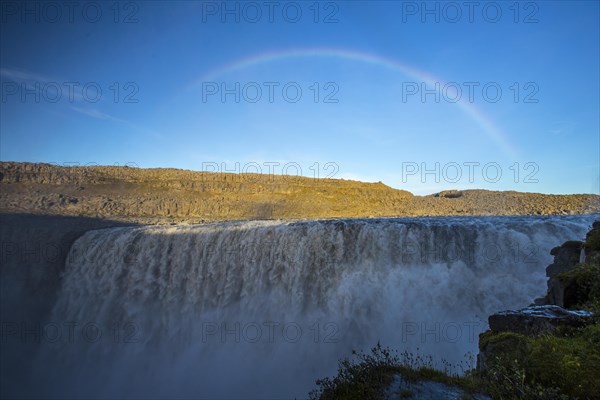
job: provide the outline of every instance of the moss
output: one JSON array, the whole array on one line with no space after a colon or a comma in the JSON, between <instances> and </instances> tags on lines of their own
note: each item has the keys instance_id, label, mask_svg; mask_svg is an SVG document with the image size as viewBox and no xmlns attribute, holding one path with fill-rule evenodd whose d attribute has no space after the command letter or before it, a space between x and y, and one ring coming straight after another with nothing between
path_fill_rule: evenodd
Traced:
<instances>
[{"instance_id":1,"label":"moss","mask_svg":"<svg viewBox=\"0 0 600 400\"><path fill-rule=\"evenodd\" d=\"M533 380L543 385L553 385L560 388L566 395L582 398L591 397L600 398L600 380L597 375L600 370L600 325L596 324L582 329L578 334L568 337L546 336L531 341L531 362L528 370Z\"/></svg>"},{"instance_id":2,"label":"moss","mask_svg":"<svg viewBox=\"0 0 600 400\"><path fill-rule=\"evenodd\" d=\"M589 231L586 237L586 241L584 243L585 248L587 249L594 250L600 250L600 226L596 226L598 227L594 227L591 231Z\"/></svg>"},{"instance_id":3,"label":"moss","mask_svg":"<svg viewBox=\"0 0 600 400\"><path fill-rule=\"evenodd\" d=\"M519 340L523 335L511 332L493 332L488 330L488 331L482 333L479 337L479 345L480 349L481 349L491 344L503 343L507 343L514 340Z\"/></svg>"},{"instance_id":4,"label":"moss","mask_svg":"<svg viewBox=\"0 0 600 400\"><path fill-rule=\"evenodd\" d=\"M520 397L525 398L536 398L535 392L548 390L556 396L564 395L570 398L600 398L600 381L597 376L600 369L600 324L596 323L582 328L574 328L565 331L560 335L549 335L537 337L531 337L509 332L495 333L488 331L480 336L480 349L486 350L486 370L481 374L482 384L486 391L495 397L506 398Z\"/></svg>"},{"instance_id":5,"label":"moss","mask_svg":"<svg viewBox=\"0 0 600 400\"><path fill-rule=\"evenodd\" d=\"M518 360L523 363L525 361L523 358L529 351L530 342L528 337L518 333L510 332L498 332L486 331L479 336L479 348L482 353L494 354L494 358L500 358L499 361L504 362L511 360ZM487 360L486 363L497 361L499 360Z\"/></svg>"},{"instance_id":6,"label":"moss","mask_svg":"<svg viewBox=\"0 0 600 400\"><path fill-rule=\"evenodd\" d=\"M555 278L561 282L565 288L564 297L565 307L568 308L590 309L596 312L600 312L600 264L580 264L570 271L558 274Z\"/></svg>"}]
</instances>

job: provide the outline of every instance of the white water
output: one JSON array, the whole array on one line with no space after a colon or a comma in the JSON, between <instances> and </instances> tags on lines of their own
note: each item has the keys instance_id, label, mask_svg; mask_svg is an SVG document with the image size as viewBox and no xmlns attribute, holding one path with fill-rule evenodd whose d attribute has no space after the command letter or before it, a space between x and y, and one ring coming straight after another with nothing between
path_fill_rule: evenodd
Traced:
<instances>
[{"instance_id":1,"label":"white water","mask_svg":"<svg viewBox=\"0 0 600 400\"><path fill-rule=\"evenodd\" d=\"M290 223L266 222L231 223L200 226L115 228L88 232L73 245L67 262L62 290L50 320L63 335L53 343L47 343L36 361L36 374L45 378L38 386L39 393L61 397L128 397L258 398L305 397L317 378L334 374L338 358L350 355L351 349L368 349L378 341L401 351L406 349L453 362L465 361L467 351L476 354L478 334L486 329L488 314L501 310L524 307L545 293L545 267L553 260L548 251L568 239L583 239L594 217L572 217L531 218L490 217L310 221Z\"/></svg>"}]
</instances>

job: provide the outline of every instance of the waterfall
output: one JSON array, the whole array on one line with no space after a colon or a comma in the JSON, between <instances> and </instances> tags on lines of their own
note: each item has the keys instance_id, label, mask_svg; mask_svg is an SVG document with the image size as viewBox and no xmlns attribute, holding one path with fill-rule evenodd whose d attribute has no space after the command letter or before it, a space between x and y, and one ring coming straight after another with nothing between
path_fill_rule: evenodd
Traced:
<instances>
[{"instance_id":1,"label":"waterfall","mask_svg":"<svg viewBox=\"0 0 600 400\"><path fill-rule=\"evenodd\" d=\"M406 350L455 363L465 361L465 354L477 352L478 334L487 328L487 315L499 310L524 307L545 292L545 268L552 260L549 250L569 239L581 239L593 220L592 216L570 217L464 217L336 220L288 222L269 221L226 223L192 226L157 226L114 228L87 232L73 244L67 259L62 286L49 323L42 330L44 344L35 361L34 374L41 392L59 397L254 398L306 397L316 378L335 374L338 358L350 355L351 349L368 349L378 341L401 351Z\"/></svg>"}]
</instances>

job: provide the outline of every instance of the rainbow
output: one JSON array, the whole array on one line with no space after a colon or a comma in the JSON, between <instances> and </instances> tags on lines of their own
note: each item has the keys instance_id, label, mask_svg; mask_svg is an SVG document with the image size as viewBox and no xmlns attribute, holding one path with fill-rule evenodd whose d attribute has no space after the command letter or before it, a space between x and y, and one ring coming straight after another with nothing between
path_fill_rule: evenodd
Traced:
<instances>
[{"instance_id":1,"label":"rainbow","mask_svg":"<svg viewBox=\"0 0 600 400\"><path fill-rule=\"evenodd\" d=\"M354 50L330 48L305 48L303 49L294 49L266 52L239 59L209 71L186 87L189 89L195 87L203 82L212 81L223 75L276 61L298 58L315 57L328 57L340 59L346 61L354 61L369 64L399 72L419 81L424 82L431 87L435 87L436 82L443 86L446 82L425 71L413 67L395 60L378 55ZM480 110L474 104L465 99L465 95L454 104L465 114L501 149L504 154L512 159L516 158L518 153L505 134Z\"/></svg>"}]
</instances>

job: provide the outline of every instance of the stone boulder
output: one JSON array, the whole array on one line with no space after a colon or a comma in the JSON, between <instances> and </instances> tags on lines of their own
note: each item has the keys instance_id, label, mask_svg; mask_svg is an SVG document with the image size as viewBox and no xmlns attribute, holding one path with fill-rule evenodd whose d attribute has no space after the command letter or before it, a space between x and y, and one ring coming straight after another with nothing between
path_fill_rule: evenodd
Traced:
<instances>
[{"instance_id":1,"label":"stone boulder","mask_svg":"<svg viewBox=\"0 0 600 400\"><path fill-rule=\"evenodd\" d=\"M592 321L593 313L589 311L577 310L566 310L561 307L554 305L544 305L540 306L532 306L519 310L510 310L492 314L488 319L491 332L509 332L520 333L526 335L541 335L554 333L559 327L576 327L583 326Z\"/></svg>"}]
</instances>

